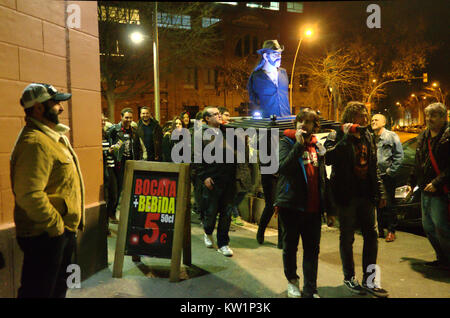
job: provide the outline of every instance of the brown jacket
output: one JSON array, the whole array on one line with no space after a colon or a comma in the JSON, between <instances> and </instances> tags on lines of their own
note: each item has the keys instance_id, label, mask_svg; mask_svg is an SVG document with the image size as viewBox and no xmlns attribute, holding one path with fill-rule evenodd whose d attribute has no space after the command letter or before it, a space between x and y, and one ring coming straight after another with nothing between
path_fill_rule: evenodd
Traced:
<instances>
[{"instance_id":1,"label":"brown jacket","mask_svg":"<svg viewBox=\"0 0 450 318\"><path fill-rule=\"evenodd\" d=\"M16 226L16 233L18 237L36 236L46 232L52 237L64 234L64 228L74 232L84 227L84 186L78 159L68 139L64 134L70 129L60 123L54 130L32 118L27 116L25 126L19 135L12 153L10 163L12 188L15 198L14 218Z\"/></svg>"}]
</instances>

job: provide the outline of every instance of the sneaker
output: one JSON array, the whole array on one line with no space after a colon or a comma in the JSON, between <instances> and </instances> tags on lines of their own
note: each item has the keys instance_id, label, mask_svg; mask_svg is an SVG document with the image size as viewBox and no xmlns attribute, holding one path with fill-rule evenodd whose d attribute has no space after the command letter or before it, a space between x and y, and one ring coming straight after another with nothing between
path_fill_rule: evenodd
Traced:
<instances>
[{"instance_id":1,"label":"sneaker","mask_svg":"<svg viewBox=\"0 0 450 318\"><path fill-rule=\"evenodd\" d=\"M389 296L388 292L380 286L374 285L371 286L373 287L369 287L366 283L363 283L363 288L365 289L372 294L378 297L385 298Z\"/></svg>"},{"instance_id":2,"label":"sneaker","mask_svg":"<svg viewBox=\"0 0 450 318\"><path fill-rule=\"evenodd\" d=\"M229 257L233 256L233 252L229 247L228 245L224 246L223 246L218 249L218 252L224 255L225 256Z\"/></svg>"},{"instance_id":3,"label":"sneaker","mask_svg":"<svg viewBox=\"0 0 450 318\"><path fill-rule=\"evenodd\" d=\"M206 247L208 248L212 248L213 246L213 239L212 235L207 235L205 232L204 234L204 242Z\"/></svg>"},{"instance_id":4,"label":"sneaker","mask_svg":"<svg viewBox=\"0 0 450 318\"><path fill-rule=\"evenodd\" d=\"M301 297L301 293L299 287L299 283L298 279L292 280L288 282L287 294L289 298L299 298Z\"/></svg>"},{"instance_id":5,"label":"sneaker","mask_svg":"<svg viewBox=\"0 0 450 318\"><path fill-rule=\"evenodd\" d=\"M240 226L242 226L245 224L242 221L240 216L236 216L238 217L232 217L232 220L233 224Z\"/></svg>"},{"instance_id":6,"label":"sneaker","mask_svg":"<svg viewBox=\"0 0 450 318\"><path fill-rule=\"evenodd\" d=\"M355 277L354 276L349 280L344 280L344 285L352 292L356 294L362 295L366 294L364 290L359 283Z\"/></svg>"}]
</instances>

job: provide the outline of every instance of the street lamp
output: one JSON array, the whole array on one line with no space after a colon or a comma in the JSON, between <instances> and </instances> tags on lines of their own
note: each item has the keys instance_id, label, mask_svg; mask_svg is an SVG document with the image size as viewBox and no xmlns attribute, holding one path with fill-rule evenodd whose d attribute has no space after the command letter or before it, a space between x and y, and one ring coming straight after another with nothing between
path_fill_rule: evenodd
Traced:
<instances>
[{"instance_id":1,"label":"street lamp","mask_svg":"<svg viewBox=\"0 0 450 318\"><path fill-rule=\"evenodd\" d=\"M291 75L291 82L290 86L289 99L291 110L292 110L293 103L292 105L293 100L292 97L292 92L294 80L294 75L295 65L297 57L301 43L303 39L303 37L307 37L308 38L312 37L313 33L314 33L313 29L309 28L308 28L304 30L304 35L301 35L299 41L296 51L295 57L294 57L292 70Z\"/></svg>"},{"instance_id":2,"label":"street lamp","mask_svg":"<svg viewBox=\"0 0 450 318\"><path fill-rule=\"evenodd\" d=\"M140 32L138 31L134 31L136 32L131 33L129 37L134 44L138 44L142 43L144 39L144 35Z\"/></svg>"}]
</instances>

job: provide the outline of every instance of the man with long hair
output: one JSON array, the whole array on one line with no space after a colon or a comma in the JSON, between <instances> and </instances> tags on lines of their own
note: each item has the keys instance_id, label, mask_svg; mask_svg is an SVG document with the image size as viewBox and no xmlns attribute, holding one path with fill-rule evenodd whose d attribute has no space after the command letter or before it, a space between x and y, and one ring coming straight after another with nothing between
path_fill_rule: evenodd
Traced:
<instances>
[{"instance_id":1,"label":"man with long hair","mask_svg":"<svg viewBox=\"0 0 450 318\"><path fill-rule=\"evenodd\" d=\"M340 253L344 275L344 285L351 291L358 294L365 294L366 290L378 297L388 297L388 292L381 287L378 277L372 282L368 279L373 277L372 272L378 270L376 263L378 248L378 238L375 207L383 208L386 204L384 188L377 166L376 146L373 136L366 127L369 119L367 109L363 103L353 101L348 103L343 112L342 120L344 124L342 128L329 134L325 143L327 150L325 157L327 165L333 166L330 180L331 192L335 203L340 226ZM364 242L362 262L363 268L363 288L359 283L355 276L353 253L354 232L359 224Z\"/></svg>"}]
</instances>

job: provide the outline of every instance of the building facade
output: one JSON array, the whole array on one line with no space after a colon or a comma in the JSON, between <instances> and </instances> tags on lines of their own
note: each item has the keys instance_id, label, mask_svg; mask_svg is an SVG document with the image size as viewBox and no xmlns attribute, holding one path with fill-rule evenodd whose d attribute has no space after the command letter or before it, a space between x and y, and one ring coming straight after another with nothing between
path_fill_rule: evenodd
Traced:
<instances>
[{"instance_id":1,"label":"building facade","mask_svg":"<svg viewBox=\"0 0 450 318\"><path fill-rule=\"evenodd\" d=\"M0 5L0 18L2 22L0 29L0 133L1 137L0 146L0 252L5 262L4 267L0 269L0 297L15 297L19 286L23 254L16 243L13 213L14 197L11 188L9 166L10 156L17 137L25 123L24 119L25 115L19 101L23 89L31 82L51 83L59 90L72 93L72 100L63 103L65 110L62 115L62 122L72 128L68 136L79 158L86 189L85 203L87 229L78 235L78 257L76 261L81 266L81 277L85 278L107 265L105 214L102 185L103 175L101 139L101 104L97 5L97 1L79 2L36 0L1 0Z\"/></svg>"},{"instance_id":2,"label":"building facade","mask_svg":"<svg viewBox=\"0 0 450 318\"><path fill-rule=\"evenodd\" d=\"M172 72L167 73L160 69L160 122L163 124L186 109L194 116L196 112L209 105L223 106L228 108L233 116L247 115L252 111L248 109L248 95L246 91L246 82L250 73L259 60L259 56L255 51L261 48L264 41L270 39L277 39L285 48L281 66L287 70L290 78L295 53L299 39L299 28L306 22L303 14L312 8L309 3L293 2L278 2L256 3L241 2L237 3L216 3L217 9L214 16L203 18L204 25L216 24L223 39L220 55L205 62L203 66L179 65ZM127 106L135 110L134 119L138 120L138 108L145 105L154 108L153 86L146 90L128 99L116 101L114 117L109 119L115 122L120 121L120 110ZM307 106L302 96L308 88L308 78L303 74L294 74L293 99L294 113L296 108ZM237 67L242 66L247 75L245 79L238 78L233 81L227 78L233 66ZM160 22L159 28L175 27L188 28L191 17L186 24L183 17L171 20L174 24L169 26ZM108 108L106 98L102 98L102 108L107 114ZM310 50L315 49L307 43L302 43L302 50ZM296 70L302 57L298 56ZM160 58L164 57L164 52L160 52ZM223 68L229 71L224 73ZM147 2L141 5L149 5Z\"/></svg>"}]
</instances>

